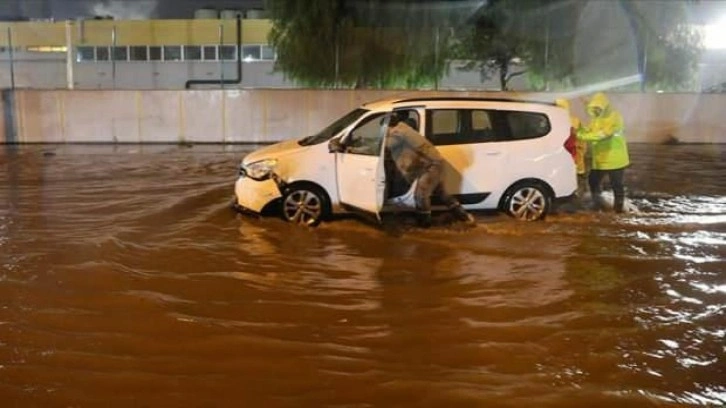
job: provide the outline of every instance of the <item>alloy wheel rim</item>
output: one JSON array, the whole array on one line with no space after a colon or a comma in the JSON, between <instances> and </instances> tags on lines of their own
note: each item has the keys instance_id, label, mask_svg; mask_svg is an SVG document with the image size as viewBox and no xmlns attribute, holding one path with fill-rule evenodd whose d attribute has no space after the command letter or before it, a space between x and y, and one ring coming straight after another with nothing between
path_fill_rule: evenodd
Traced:
<instances>
[{"instance_id":1,"label":"alloy wheel rim","mask_svg":"<svg viewBox=\"0 0 726 408\"><path fill-rule=\"evenodd\" d=\"M311 225L318 221L322 213L322 204L320 198L312 192L305 190L298 190L287 196L283 204L283 210L286 219L291 222L304 225Z\"/></svg>"},{"instance_id":2,"label":"alloy wheel rim","mask_svg":"<svg viewBox=\"0 0 726 408\"><path fill-rule=\"evenodd\" d=\"M516 218L529 221L539 219L544 212L546 207L547 199L541 191L532 187L528 187L517 190L512 197L510 205L510 211Z\"/></svg>"}]
</instances>

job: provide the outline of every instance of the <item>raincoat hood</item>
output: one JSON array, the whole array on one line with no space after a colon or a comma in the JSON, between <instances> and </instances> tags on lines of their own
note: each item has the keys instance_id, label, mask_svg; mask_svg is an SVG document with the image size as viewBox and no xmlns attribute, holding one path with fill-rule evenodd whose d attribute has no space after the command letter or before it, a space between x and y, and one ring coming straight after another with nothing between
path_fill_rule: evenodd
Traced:
<instances>
[{"instance_id":1,"label":"raincoat hood","mask_svg":"<svg viewBox=\"0 0 726 408\"><path fill-rule=\"evenodd\" d=\"M600 108L604 114L609 111L610 103L606 95L602 92L598 92L592 97L588 103L587 108L588 114L594 116L593 111L596 108Z\"/></svg>"}]
</instances>

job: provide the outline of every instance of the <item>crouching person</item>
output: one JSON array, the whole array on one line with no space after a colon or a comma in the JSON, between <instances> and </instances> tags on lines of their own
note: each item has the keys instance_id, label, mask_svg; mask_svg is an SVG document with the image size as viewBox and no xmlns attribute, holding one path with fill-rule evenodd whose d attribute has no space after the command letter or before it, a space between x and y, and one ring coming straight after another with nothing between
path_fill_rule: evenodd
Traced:
<instances>
[{"instance_id":1,"label":"crouching person","mask_svg":"<svg viewBox=\"0 0 726 408\"><path fill-rule=\"evenodd\" d=\"M445 192L442 182L442 176L444 160L433 144L401 119L396 113L390 117L386 140L386 147L399 170L409 182L417 181L415 193L417 224L425 228L430 227L432 223L431 208L431 197L435 196L442 201L458 220L471 224L475 223L474 217L463 209L457 199Z\"/></svg>"}]
</instances>

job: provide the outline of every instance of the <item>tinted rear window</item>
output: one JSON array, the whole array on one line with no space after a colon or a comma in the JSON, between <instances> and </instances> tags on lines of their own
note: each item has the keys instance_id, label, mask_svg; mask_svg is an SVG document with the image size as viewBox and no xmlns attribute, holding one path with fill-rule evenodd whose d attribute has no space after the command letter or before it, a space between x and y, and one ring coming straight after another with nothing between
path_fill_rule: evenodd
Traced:
<instances>
[{"instance_id":1,"label":"tinted rear window","mask_svg":"<svg viewBox=\"0 0 726 408\"><path fill-rule=\"evenodd\" d=\"M551 129L550 123L548 117L544 114L532 112L511 111L506 113L508 126L510 130L510 140L516 140L531 139L541 137L549 133Z\"/></svg>"},{"instance_id":2,"label":"tinted rear window","mask_svg":"<svg viewBox=\"0 0 726 408\"><path fill-rule=\"evenodd\" d=\"M447 145L496 142L532 139L544 136L550 132L551 126L548 118L545 114L533 112L512 111L477 109L432 109L427 111L427 122L426 129L427 137L436 145Z\"/></svg>"}]
</instances>

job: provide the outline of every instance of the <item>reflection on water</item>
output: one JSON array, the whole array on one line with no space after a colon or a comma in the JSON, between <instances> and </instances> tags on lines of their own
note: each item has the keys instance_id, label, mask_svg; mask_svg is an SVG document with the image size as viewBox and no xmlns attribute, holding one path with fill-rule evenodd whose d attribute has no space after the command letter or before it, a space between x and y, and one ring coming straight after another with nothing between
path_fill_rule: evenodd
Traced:
<instances>
[{"instance_id":1,"label":"reflection on water","mask_svg":"<svg viewBox=\"0 0 726 408\"><path fill-rule=\"evenodd\" d=\"M479 214L477 229L436 228L422 232L405 220L392 220L383 228L344 218L312 230L294 227L276 218L251 218L234 214L229 208L236 166L246 147L95 146L5 147L0 157L0 396L12 406L142 405L147 406L514 406L669 406L726 404L726 316L726 146L644 146L634 145L634 167L627 173L629 193L642 213L623 215L584 212L555 214L542 223L520 224L500 215Z\"/></svg>"}]
</instances>

